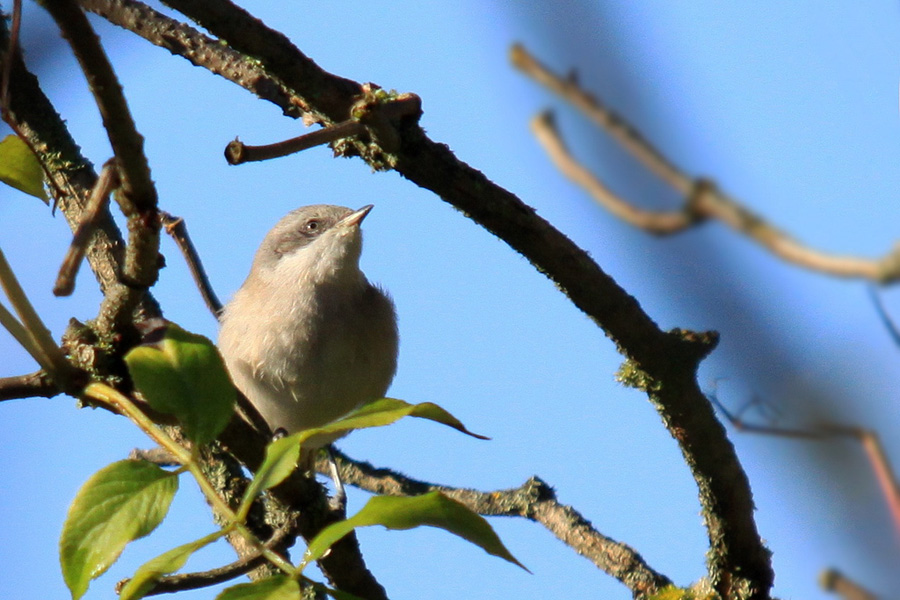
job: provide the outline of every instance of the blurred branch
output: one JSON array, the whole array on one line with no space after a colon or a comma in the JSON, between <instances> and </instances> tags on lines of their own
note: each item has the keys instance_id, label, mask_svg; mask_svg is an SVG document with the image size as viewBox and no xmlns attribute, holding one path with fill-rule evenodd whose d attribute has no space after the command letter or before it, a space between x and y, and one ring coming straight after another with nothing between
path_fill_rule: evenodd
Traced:
<instances>
[{"instance_id":1,"label":"blurred branch","mask_svg":"<svg viewBox=\"0 0 900 600\"><path fill-rule=\"evenodd\" d=\"M472 510L484 516L512 516L523 517L541 524L561 541L630 589L636 598L651 596L672 583L667 577L652 569L636 551L627 545L604 536L595 529L592 524L573 508L559 503L552 487L537 477L533 477L518 488L491 492L442 486L417 480L387 469L379 469L366 462L357 461L335 449L334 453L342 481L376 494L399 496L414 496L437 490L464 504ZM323 473L329 473L326 459L320 459L316 468Z\"/></svg>"},{"instance_id":2,"label":"blurred branch","mask_svg":"<svg viewBox=\"0 0 900 600\"><path fill-rule=\"evenodd\" d=\"M802 439L819 441L837 438L851 438L859 442L873 471L891 515L895 527L900 533L900 487L877 432L860 427L827 423L823 423L813 428L786 428L773 425L761 425L746 422L740 415L730 412L712 392L708 397L734 427L740 431L751 433L795 439Z\"/></svg>"},{"instance_id":3,"label":"blurred branch","mask_svg":"<svg viewBox=\"0 0 900 600\"><path fill-rule=\"evenodd\" d=\"M878 291L874 286L870 286L869 290L872 301L875 307L880 320L889 334L894 344L900 348L900 330L895 322L886 309L882 300L881 296Z\"/></svg>"},{"instance_id":4,"label":"blurred branch","mask_svg":"<svg viewBox=\"0 0 900 600\"><path fill-rule=\"evenodd\" d=\"M805 246L769 223L723 192L712 182L703 178L691 179L681 171L621 116L609 109L599 100L579 87L576 81L555 74L529 54L520 44L511 50L511 62L524 73L568 101L605 131L649 170L658 176L686 200L681 209L673 211L646 211L633 206L607 188L598 177L590 172L570 155L547 112L532 120L532 129L554 162L564 174L586 190L604 207L622 220L654 234L665 235L680 232L708 219L716 219L750 238L780 258L804 268L839 277L866 279L883 284L893 283L900 279L900 244L881 259L875 260L829 254Z\"/></svg>"},{"instance_id":5,"label":"blurred branch","mask_svg":"<svg viewBox=\"0 0 900 600\"><path fill-rule=\"evenodd\" d=\"M834 592L844 600L877 600L877 597L864 588L835 569L828 569L820 575L820 582L823 589Z\"/></svg>"},{"instance_id":6,"label":"blurred branch","mask_svg":"<svg viewBox=\"0 0 900 600\"><path fill-rule=\"evenodd\" d=\"M334 144L335 152L345 156L359 155L374 169L392 168L418 185L431 190L525 256L611 337L628 360L631 384L646 391L668 429L677 440L698 485L710 542L710 579L724 598L767 598L773 578L769 556L755 527L749 482L722 427L696 382L696 366L714 348L717 338L714 333L699 334L682 330L662 331L634 300L583 251L513 194L488 180L482 173L457 159L445 145L430 140L419 126L417 114L378 124L381 131L392 127L395 146L380 145L378 135L344 139ZM167 0L166 4L185 14L292 91L292 104L305 112L305 121L327 125L350 119L354 105L366 96L366 86L326 72L296 48L284 35L271 29L229 1ZM324 568L342 552L339 544L323 562ZM282 95L274 92L269 100L283 102ZM262 90L241 84L262 97ZM348 536L343 542L355 543L355 538Z\"/></svg>"},{"instance_id":7,"label":"blurred branch","mask_svg":"<svg viewBox=\"0 0 900 600\"><path fill-rule=\"evenodd\" d=\"M76 382L81 378L74 378L75 371L66 359L47 328L28 299L6 259L4 254L0 250L0 285L10 301L19 318L18 322L3 307L2 321L4 326L29 353L55 383L58 387L74 393Z\"/></svg>"}]
</instances>

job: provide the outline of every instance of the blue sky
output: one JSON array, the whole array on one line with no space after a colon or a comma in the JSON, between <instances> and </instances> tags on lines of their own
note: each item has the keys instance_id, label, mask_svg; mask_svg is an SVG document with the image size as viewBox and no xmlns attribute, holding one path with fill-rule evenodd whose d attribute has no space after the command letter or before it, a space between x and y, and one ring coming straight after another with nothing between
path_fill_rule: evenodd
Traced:
<instances>
[{"instance_id":1,"label":"blue sky","mask_svg":"<svg viewBox=\"0 0 900 600\"><path fill-rule=\"evenodd\" d=\"M755 211L818 249L878 257L897 241L895 192L900 189L898 93L898 6L887 2L858 7L813 3L517 3L398 3L386 5L244 3L331 73L421 95L428 134L510 190L585 248L663 326L719 330L722 343L700 370L703 384L719 378L718 398L734 408L756 395L779 407L786 425L826 418L877 428L893 458L900 421L895 410L899 353L875 315L864 283L832 279L786 265L716 223L670 239L654 239L615 220L556 172L528 131L528 121L540 108L553 107L572 150L617 191L645 207L676 207L678 199L569 108L514 71L507 62L508 46L517 41L561 73L576 67L584 86L606 100L689 173L709 176ZM119 74L149 155L163 210L184 217L219 294L225 299L242 283L259 240L284 213L300 205L322 202L376 208L365 222L364 270L394 295L400 318L401 356L391 395L413 402L436 401L492 441L480 442L420 421L354 434L339 444L349 454L435 482L485 489L514 488L536 473L605 534L632 545L657 569L684 585L703 575L706 544L695 487L675 445L644 396L616 384L612 376L621 361L610 341L526 261L431 194L390 173L373 173L359 160L335 160L324 147L264 164L227 167L221 151L234 136L254 145L301 134L302 126L242 90L155 47L94 19ZM859 447L847 442L811 444L732 433L732 437L753 485L759 529L774 553L777 595L787 598L825 598L815 579L825 567L836 567L883 595L898 587L898 537ZM65 593L56 558L58 533L69 501L90 474L147 442L124 420L60 397L0 404L1 512L10 516L0 543L0 597L58 597ZM442 532L365 530L360 536L369 565L393 597L510 597L629 598L628 591L530 522L495 518L492 522L514 554L535 573L526 573ZM86 320L95 315L100 294L86 270L72 299L54 299L49 290L70 235L64 222L34 200L4 188L0 193L0 217L6 225L0 244L53 333L60 335L70 317ZM55 33L40 8L26 6L26 54L89 159L102 165L110 150L77 65L63 54L41 63L38 46ZM155 539L137 542L86 597L110 598L112 584L156 553L212 530L202 500L186 479L175 509ZM162 242L168 262L155 292L170 320L214 338L217 331L172 243ZM36 367L1 331L2 376L29 372ZM199 570L232 559L228 547L202 555L188 567ZM900 317L900 297L887 290L884 301ZM366 495L351 493L350 510L361 507Z\"/></svg>"}]
</instances>

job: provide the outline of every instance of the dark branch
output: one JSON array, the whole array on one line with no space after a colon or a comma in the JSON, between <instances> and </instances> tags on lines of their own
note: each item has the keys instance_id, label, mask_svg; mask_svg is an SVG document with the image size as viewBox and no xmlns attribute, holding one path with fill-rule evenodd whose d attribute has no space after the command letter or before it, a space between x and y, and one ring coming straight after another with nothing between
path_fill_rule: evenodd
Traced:
<instances>
[{"instance_id":1,"label":"dark branch","mask_svg":"<svg viewBox=\"0 0 900 600\"><path fill-rule=\"evenodd\" d=\"M119 177L114 158L105 164L91 194L81 222L76 229L68 251L62 262L53 291L55 296L69 296L74 290L76 277L91 238L97 227L97 221L100 216L107 206L110 193L119 185Z\"/></svg>"},{"instance_id":2,"label":"dark branch","mask_svg":"<svg viewBox=\"0 0 900 600\"><path fill-rule=\"evenodd\" d=\"M876 596L864 588L835 569L828 569L820 575L820 583L823 589L833 592L844 600L877 600Z\"/></svg>"},{"instance_id":3,"label":"dark branch","mask_svg":"<svg viewBox=\"0 0 900 600\"><path fill-rule=\"evenodd\" d=\"M30 374L18 376L0 378L0 402L8 400L21 399L33 397L41 397L50 398L62 393L60 389L44 371L38 371Z\"/></svg>"},{"instance_id":4,"label":"dark branch","mask_svg":"<svg viewBox=\"0 0 900 600\"><path fill-rule=\"evenodd\" d=\"M207 571L167 576L161 578L156 583L146 594L148 596L203 588L226 582L246 574L252 571L266 562L265 556L258 552L225 566ZM290 537L292 527L281 527L264 546L269 549L277 549ZM123 579L116 584L116 591L118 594L130 579Z\"/></svg>"},{"instance_id":5,"label":"dark branch","mask_svg":"<svg viewBox=\"0 0 900 600\"><path fill-rule=\"evenodd\" d=\"M102 330L118 331L131 324L133 310L140 301L145 290L156 282L159 266L159 221L157 213L157 196L143 148L143 138L137 131L119 82L99 41L84 13L75 0L53 0L42 3L54 19L71 46L85 75L98 107L110 142L118 163L121 186L116 199L128 220L129 240L120 275L126 286L117 293L105 296L97 327Z\"/></svg>"},{"instance_id":6,"label":"dark branch","mask_svg":"<svg viewBox=\"0 0 900 600\"><path fill-rule=\"evenodd\" d=\"M172 237L185 259L195 283L198 288L205 303L216 319L218 319L223 308L209 281L200 257L190 239L184 220L179 217L175 217L166 212L161 212L161 220L165 231Z\"/></svg>"}]
</instances>

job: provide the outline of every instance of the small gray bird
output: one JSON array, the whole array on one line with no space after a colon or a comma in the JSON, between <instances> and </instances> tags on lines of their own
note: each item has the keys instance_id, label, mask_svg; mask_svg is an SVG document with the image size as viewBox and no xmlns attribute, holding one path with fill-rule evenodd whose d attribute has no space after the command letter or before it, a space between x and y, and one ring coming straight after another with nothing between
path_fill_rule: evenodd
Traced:
<instances>
[{"instance_id":1,"label":"small gray bird","mask_svg":"<svg viewBox=\"0 0 900 600\"><path fill-rule=\"evenodd\" d=\"M384 291L369 282L358 266L362 248L361 222L373 208L371 204L355 211L340 206L316 205L299 208L282 218L266 236L256 254L250 273L222 314L218 345L234 384L256 408L274 432L281 428L290 433L324 425L369 402L384 397L397 369L398 334L394 304ZM304 453L333 441L338 436L310 440Z\"/></svg>"}]
</instances>

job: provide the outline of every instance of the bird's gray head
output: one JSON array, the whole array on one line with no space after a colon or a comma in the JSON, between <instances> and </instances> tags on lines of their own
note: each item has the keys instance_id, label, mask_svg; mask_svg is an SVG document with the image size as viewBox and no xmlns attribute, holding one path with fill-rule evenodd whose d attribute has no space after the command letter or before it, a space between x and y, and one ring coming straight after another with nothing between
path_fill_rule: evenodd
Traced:
<instances>
[{"instance_id":1,"label":"bird's gray head","mask_svg":"<svg viewBox=\"0 0 900 600\"><path fill-rule=\"evenodd\" d=\"M299 208L289 213L279 221L265 237L255 257L251 274L263 277L271 276L290 277L290 273L302 271L313 280L324 281L336 278L361 276L358 264L362 247L362 234L359 225L374 206L368 205L357 210L331 205L313 205Z\"/></svg>"}]
</instances>

